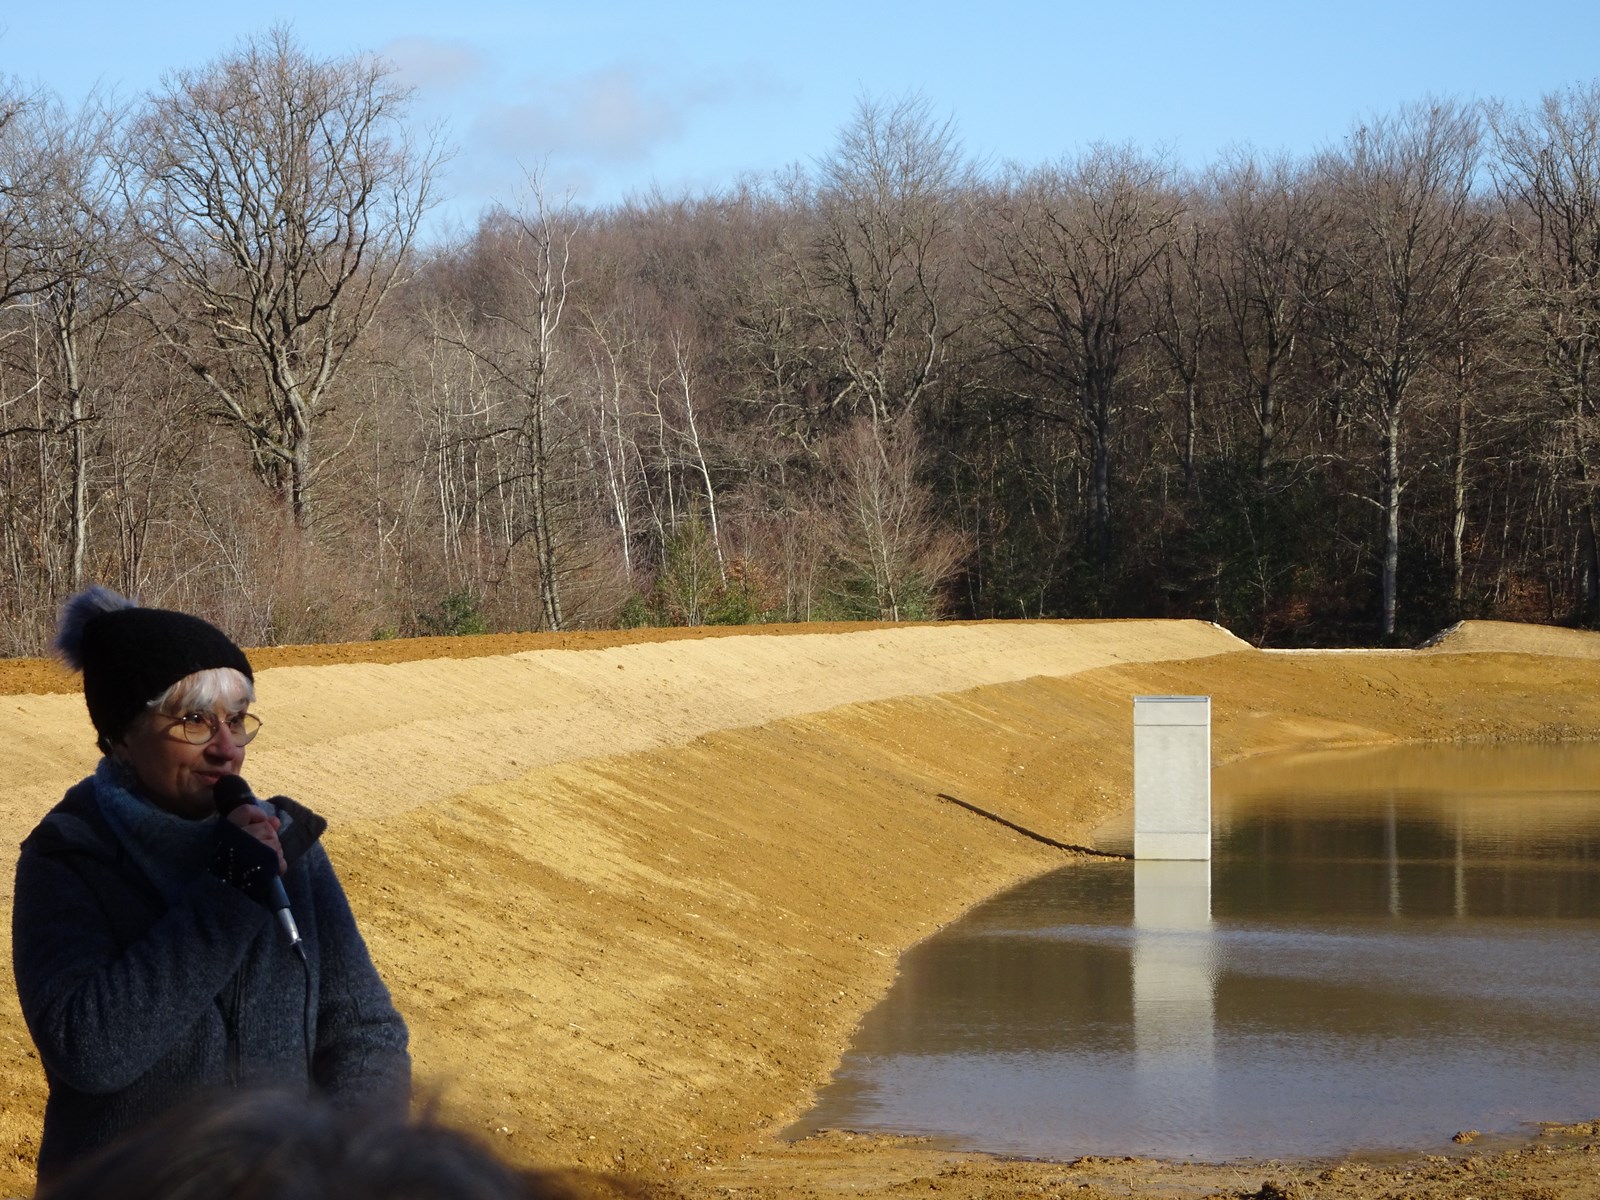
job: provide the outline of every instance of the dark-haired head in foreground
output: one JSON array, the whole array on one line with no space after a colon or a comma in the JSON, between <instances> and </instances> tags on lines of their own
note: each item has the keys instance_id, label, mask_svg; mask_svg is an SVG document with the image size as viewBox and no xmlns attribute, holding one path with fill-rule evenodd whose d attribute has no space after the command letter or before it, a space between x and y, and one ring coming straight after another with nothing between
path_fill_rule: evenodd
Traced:
<instances>
[{"instance_id":1,"label":"dark-haired head in foreground","mask_svg":"<svg viewBox=\"0 0 1600 1200\"><path fill-rule=\"evenodd\" d=\"M173 1109L152 1124L121 1139L40 1188L34 1200L342 1200L599 1200L603 1197L642 1198L646 1193L605 1177L522 1170L510 1167L478 1140L429 1118L412 1120L335 1108L283 1092L237 1092Z\"/></svg>"}]
</instances>

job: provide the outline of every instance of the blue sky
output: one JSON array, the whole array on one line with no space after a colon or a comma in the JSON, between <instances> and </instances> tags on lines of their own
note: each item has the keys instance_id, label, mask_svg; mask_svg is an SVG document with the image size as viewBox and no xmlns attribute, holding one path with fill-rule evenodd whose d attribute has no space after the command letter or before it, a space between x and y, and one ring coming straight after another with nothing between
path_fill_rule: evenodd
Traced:
<instances>
[{"instance_id":1,"label":"blue sky","mask_svg":"<svg viewBox=\"0 0 1600 1200\"><path fill-rule=\"evenodd\" d=\"M826 155L863 94L888 100L918 90L938 115L953 117L965 149L976 158L1037 164L1067 156L1095 141L1124 141L1202 167L1235 143L1302 154L1338 140L1360 117L1430 95L1532 102L1545 92L1600 76L1600 3L1548 0L1538 5L1435 0L1344 1L1082 3L1078 0L995 0L987 5L824 0L778 6L700 0L586 5L484 0L321 0L219 6L214 0L17 2L0 7L0 71L78 102L97 84L130 98L156 86L168 69L204 65L250 34L282 21L318 55L370 51L387 56L417 89L413 112L420 123L442 122L455 149L436 223L469 225L490 201L515 201L526 169L543 166L549 186L588 204L610 204L650 190L702 192Z\"/></svg>"}]
</instances>

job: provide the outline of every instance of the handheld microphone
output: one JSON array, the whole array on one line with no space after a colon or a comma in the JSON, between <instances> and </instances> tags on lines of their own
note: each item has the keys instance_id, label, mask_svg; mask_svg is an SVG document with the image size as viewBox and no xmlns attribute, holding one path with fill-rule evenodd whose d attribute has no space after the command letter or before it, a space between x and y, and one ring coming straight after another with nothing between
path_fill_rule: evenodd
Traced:
<instances>
[{"instance_id":1,"label":"handheld microphone","mask_svg":"<svg viewBox=\"0 0 1600 1200\"><path fill-rule=\"evenodd\" d=\"M261 807L260 802L244 779L237 775L225 775L218 780L213 789L214 802L218 814L224 819L241 804L251 803ZM270 883L271 901L269 906L275 911L290 947L299 947L301 939L281 877L275 875Z\"/></svg>"}]
</instances>

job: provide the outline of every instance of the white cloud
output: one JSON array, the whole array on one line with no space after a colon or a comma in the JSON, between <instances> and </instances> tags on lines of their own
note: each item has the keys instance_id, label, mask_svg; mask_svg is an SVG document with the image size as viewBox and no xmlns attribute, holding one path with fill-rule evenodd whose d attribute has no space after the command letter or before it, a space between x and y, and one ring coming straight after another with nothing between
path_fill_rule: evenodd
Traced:
<instances>
[{"instance_id":1,"label":"white cloud","mask_svg":"<svg viewBox=\"0 0 1600 1200\"><path fill-rule=\"evenodd\" d=\"M537 88L538 96L520 102L491 105L480 113L474 131L490 148L517 157L571 156L603 163L638 162L647 159L658 145L681 136L695 99L687 89L655 85L633 70L616 65L564 80L548 82Z\"/></svg>"},{"instance_id":2,"label":"white cloud","mask_svg":"<svg viewBox=\"0 0 1600 1200\"><path fill-rule=\"evenodd\" d=\"M421 89L451 91L461 88L483 74L486 64L485 59L476 48L464 42L454 40L422 37L401 37L389 41L380 48L379 55L393 63L402 82Z\"/></svg>"},{"instance_id":3,"label":"white cloud","mask_svg":"<svg viewBox=\"0 0 1600 1200\"><path fill-rule=\"evenodd\" d=\"M748 127L752 114L792 98L796 86L757 64L727 65L674 77L670 67L616 62L569 74L524 72L512 80L494 69L499 55L491 55L486 69L468 81L449 105L458 149L448 168L452 210L468 225L489 201L516 205L530 170L539 174L549 196L572 196L581 203L610 203L660 183L670 188L689 187L707 190L729 183L742 169L769 165L759 160L727 159L731 146L750 152Z\"/></svg>"}]
</instances>

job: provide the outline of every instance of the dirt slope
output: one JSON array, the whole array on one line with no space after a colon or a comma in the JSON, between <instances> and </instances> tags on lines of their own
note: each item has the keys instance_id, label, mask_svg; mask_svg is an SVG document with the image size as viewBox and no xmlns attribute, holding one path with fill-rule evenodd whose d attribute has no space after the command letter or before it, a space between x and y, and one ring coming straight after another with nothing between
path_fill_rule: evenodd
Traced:
<instances>
[{"instance_id":1,"label":"dirt slope","mask_svg":"<svg viewBox=\"0 0 1600 1200\"><path fill-rule=\"evenodd\" d=\"M884 992L900 951L984 895L1071 858L939 798L950 795L1072 845L1130 802L1132 695L1211 694L1218 759L1280 748L1422 738L1600 737L1596 635L1467 625L1424 653L1271 654L1254 651L1217 628L1196 622L1049 622L836 630L808 635L659 640L593 635L586 649L506 643L489 656L361 662L363 647L316 648L296 667L292 650L255 653L266 729L246 768L258 788L290 792L331 817L330 845L379 963L412 1025L419 1077L452 1116L522 1160L627 1170L695 1195L887 1194L910 1185L957 1195L1184 1194L1259 1188L1267 1167L1001 1163L896 1140L825 1138L791 1149L770 1140L827 1077L859 1016ZM0 698L0 722L12 751L0 765L0 829L13 843L93 761L80 697L63 693ZM22 1194L29 1178L43 1084L8 987L0 997L0 1193ZM1294 1168L1317 1195L1385 1196L1408 1169L1415 1194L1461 1182L1456 1162L1397 1168ZM1560 1170L1592 1187L1596 1171L1577 1151L1553 1151L1482 1168L1529 1189ZM459 655L484 641L433 642Z\"/></svg>"},{"instance_id":2,"label":"dirt slope","mask_svg":"<svg viewBox=\"0 0 1600 1200\"><path fill-rule=\"evenodd\" d=\"M1475 652L1532 654L1584 658L1600 658L1600 637L1593 632L1496 621L1467 621L1453 626L1422 647L1424 651L1454 654Z\"/></svg>"}]
</instances>

